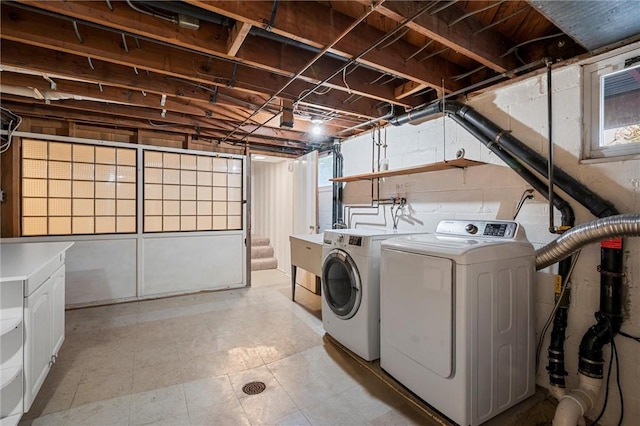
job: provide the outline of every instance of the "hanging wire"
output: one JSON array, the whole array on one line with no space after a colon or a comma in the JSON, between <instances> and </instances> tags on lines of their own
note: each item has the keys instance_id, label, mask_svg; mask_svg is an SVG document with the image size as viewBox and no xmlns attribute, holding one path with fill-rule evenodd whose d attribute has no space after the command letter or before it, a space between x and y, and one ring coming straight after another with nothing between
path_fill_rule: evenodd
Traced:
<instances>
[{"instance_id":1,"label":"hanging wire","mask_svg":"<svg viewBox=\"0 0 640 426\"><path fill-rule=\"evenodd\" d=\"M446 47L438 51L434 52L427 56L422 58L417 62L421 63L424 62L426 60L445 52L451 49L448 47Z\"/></svg>"},{"instance_id":2,"label":"hanging wire","mask_svg":"<svg viewBox=\"0 0 640 426\"><path fill-rule=\"evenodd\" d=\"M534 198L533 191L533 189L529 188L524 191L516 207L516 209L512 220L516 221L515 220L526 201Z\"/></svg>"},{"instance_id":3,"label":"hanging wire","mask_svg":"<svg viewBox=\"0 0 640 426\"><path fill-rule=\"evenodd\" d=\"M453 79L451 80L458 81L467 77L482 70L483 69L487 67L484 65L482 65L466 73L457 75L450 78Z\"/></svg>"},{"instance_id":4,"label":"hanging wire","mask_svg":"<svg viewBox=\"0 0 640 426\"><path fill-rule=\"evenodd\" d=\"M141 9L137 7L133 4L131 0L126 0L127 4L134 10L140 13L152 16L161 19L177 24L179 22L173 17L168 17L158 13L149 12Z\"/></svg>"},{"instance_id":5,"label":"hanging wire","mask_svg":"<svg viewBox=\"0 0 640 426\"><path fill-rule=\"evenodd\" d=\"M349 75L352 73L362 65L359 63L354 63L352 67L346 74Z\"/></svg>"},{"instance_id":6,"label":"hanging wire","mask_svg":"<svg viewBox=\"0 0 640 426\"><path fill-rule=\"evenodd\" d=\"M384 73L383 73L378 77L372 81L366 84L371 85L372 85L376 83L386 76L390 74L386 72Z\"/></svg>"},{"instance_id":7,"label":"hanging wire","mask_svg":"<svg viewBox=\"0 0 640 426\"><path fill-rule=\"evenodd\" d=\"M390 75L390 78L386 80L379 84L382 86L387 84L397 79L398 77L394 75Z\"/></svg>"},{"instance_id":8,"label":"hanging wire","mask_svg":"<svg viewBox=\"0 0 640 426\"><path fill-rule=\"evenodd\" d=\"M364 97L361 95L351 94L346 100L341 103L346 104L352 104L359 100L360 99Z\"/></svg>"},{"instance_id":9,"label":"hanging wire","mask_svg":"<svg viewBox=\"0 0 640 426\"><path fill-rule=\"evenodd\" d=\"M78 26L77 21L74 21L72 22L75 33L78 39L81 44L83 43L83 40L80 34Z\"/></svg>"},{"instance_id":10,"label":"hanging wire","mask_svg":"<svg viewBox=\"0 0 640 426\"><path fill-rule=\"evenodd\" d=\"M513 52L519 48L528 44L533 43L539 41L545 40L565 35L561 32L555 34L544 36L529 40L512 47L508 51L501 55L501 57L504 57Z\"/></svg>"},{"instance_id":11,"label":"hanging wire","mask_svg":"<svg viewBox=\"0 0 640 426\"><path fill-rule=\"evenodd\" d=\"M434 10L429 12L429 14L433 16L434 15L446 9L456 3L457 3L457 0L452 0Z\"/></svg>"},{"instance_id":12,"label":"hanging wire","mask_svg":"<svg viewBox=\"0 0 640 426\"><path fill-rule=\"evenodd\" d=\"M95 68L90 57L87 57L88 61L89 64L91 69L94 70L95 70Z\"/></svg>"},{"instance_id":13,"label":"hanging wire","mask_svg":"<svg viewBox=\"0 0 640 426\"><path fill-rule=\"evenodd\" d=\"M346 68L343 69L342 77L343 81L348 93L351 95L351 90L346 80Z\"/></svg>"},{"instance_id":14,"label":"hanging wire","mask_svg":"<svg viewBox=\"0 0 640 426\"><path fill-rule=\"evenodd\" d=\"M497 2L489 5L472 12L465 14L453 21L448 24L449 28L450 28L456 24L472 16L500 5L506 0L500 0Z\"/></svg>"},{"instance_id":15,"label":"hanging wire","mask_svg":"<svg viewBox=\"0 0 640 426\"><path fill-rule=\"evenodd\" d=\"M9 110L5 108L0 105L0 111L4 112L9 118L9 123L7 127L7 140L4 144L0 145L0 154L6 152L10 147L12 142L12 138L14 133L22 123L22 118ZM14 122L17 124L12 128Z\"/></svg>"},{"instance_id":16,"label":"hanging wire","mask_svg":"<svg viewBox=\"0 0 640 426\"><path fill-rule=\"evenodd\" d=\"M405 63L409 61L409 60L413 58L420 53L435 41L433 40L429 40L427 43L420 48L414 53L408 57L404 60Z\"/></svg>"},{"instance_id":17,"label":"hanging wire","mask_svg":"<svg viewBox=\"0 0 640 426\"><path fill-rule=\"evenodd\" d=\"M126 53L129 53L128 44L127 46L126 38L124 33L121 34L122 37L123 47Z\"/></svg>"},{"instance_id":18,"label":"hanging wire","mask_svg":"<svg viewBox=\"0 0 640 426\"><path fill-rule=\"evenodd\" d=\"M407 28L401 32L395 37L388 42L382 45L377 47L378 50L382 50L398 41L399 40L410 31L410 28Z\"/></svg>"},{"instance_id":19,"label":"hanging wire","mask_svg":"<svg viewBox=\"0 0 640 426\"><path fill-rule=\"evenodd\" d=\"M473 35L476 35L493 27L500 24L501 23L526 10L530 9L531 8L527 5L519 9L511 14L506 16L495 22L476 31Z\"/></svg>"},{"instance_id":20,"label":"hanging wire","mask_svg":"<svg viewBox=\"0 0 640 426\"><path fill-rule=\"evenodd\" d=\"M420 91L413 94L412 93L412 97L417 97L425 94L435 90L435 89L431 87L428 87Z\"/></svg>"}]
</instances>

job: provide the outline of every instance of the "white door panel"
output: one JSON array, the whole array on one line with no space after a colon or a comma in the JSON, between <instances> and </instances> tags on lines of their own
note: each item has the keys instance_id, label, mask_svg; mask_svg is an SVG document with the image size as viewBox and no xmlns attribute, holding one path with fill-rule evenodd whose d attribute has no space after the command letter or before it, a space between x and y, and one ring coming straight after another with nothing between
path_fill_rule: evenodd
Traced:
<instances>
[{"instance_id":1,"label":"white door panel","mask_svg":"<svg viewBox=\"0 0 640 426\"><path fill-rule=\"evenodd\" d=\"M382 334L387 342L422 366L445 378L453 374L453 301L452 260L389 250L382 255L381 274L381 316ZM394 306L393 312L387 306Z\"/></svg>"}]
</instances>

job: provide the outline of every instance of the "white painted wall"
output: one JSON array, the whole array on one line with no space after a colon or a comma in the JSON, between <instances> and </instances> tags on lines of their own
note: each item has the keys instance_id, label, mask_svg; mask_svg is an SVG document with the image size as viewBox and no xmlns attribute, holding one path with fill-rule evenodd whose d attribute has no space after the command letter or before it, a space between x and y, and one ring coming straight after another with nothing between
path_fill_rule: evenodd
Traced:
<instances>
[{"instance_id":1,"label":"white painted wall","mask_svg":"<svg viewBox=\"0 0 640 426\"><path fill-rule=\"evenodd\" d=\"M277 162L268 162L252 161L252 210L253 234L270 238L278 263L278 269L290 275L290 256L289 235L293 234L293 196L294 192L293 169L293 160L284 160Z\"/></svg>"},{"instance_id":2,"label":"white painted wall","mask_svg":"<svg viewBox=\"0 0 640 426\"><path fill-rule=\"evenodd\" d=\"M432 232L439 220L452 218L489 219L512 219L516 204L527 185L519 176L463 129L449 119L438 118L421 124L387 128L389 169L453 159L458 149L464 149L466 158L482 161L489 164L462 170L452 170L388 178L381 183L381 198L396 196L406 197L409 205L404 208L398 229ZM640 158L623 161L580 162L582 121L581 70L579 63L554 70L552 92L555 114L553 122L556 164L604 198L609 200L623 213L640 213ZM481 94L467 103L543 155L547 157L546 75L541 73ZM578 346L585 331L595 323L593 316L599 305L599 275L595 269L600 262L598 245L594 244L583 249L573 276L573 287L566 345L566 362L569 373L568 388L574 388L577 383ZM621 382L625 403L625 425L635 424L640 417L640 344L620 336L615 339L620 355ZM640 238L625 239L625 317L622 329L633 335L640 335ZM529 238L537 248L557 237L548 233L548 204L537 192L535 199L526 203L517 219L525 228ZM343 143L344 175L371 171L371 134L366 134ZM553 298L553 280L550 274L539 271L536 298L537 329L539 333L552 308ZM351 209L350 227L391 227L390 208L386 206L379 212L374 209ZM370 203L371 186L368 182L346 183L344 192L346 204ZM619 413L618 391L612 376L608 409L600 424L606 425L617 424ZM574 208L578 225L595 219L589 212L567 196L563 196ZM547 336L537 377L537 384L547 387L546 360ZM592 419L598 414L604 399L603 391L594 409L588 414ZM605 349L605 360L609 359L609 345Z\"/></svg>"},{"instance_id":3,"label":"white painted wall","mask_svg":"<svg viewBox=\"0 0 640 426\"><path fill-rule=\"evenodd\" d=\"M78 307L201 291L245 287L245 256L243 231L210 232L124 235L120 236L89 236L43 237L3 239L2 244L53 241L74 241L74 245L66 252L66 284L65 303L67 307Z\"/></svg>"},{"instance_id":4,"label":"white painted wall","mask_svg":"<svg viewBox=\"0 0 640 426\"><path fill-rule=\"evenodd\" d=\"M318 187L318 217L319 229L318 233L323 233L327 229L332 229L332 214L333 190L332 186L325 186L327 185Z\"/></svg>"}]
</instances>

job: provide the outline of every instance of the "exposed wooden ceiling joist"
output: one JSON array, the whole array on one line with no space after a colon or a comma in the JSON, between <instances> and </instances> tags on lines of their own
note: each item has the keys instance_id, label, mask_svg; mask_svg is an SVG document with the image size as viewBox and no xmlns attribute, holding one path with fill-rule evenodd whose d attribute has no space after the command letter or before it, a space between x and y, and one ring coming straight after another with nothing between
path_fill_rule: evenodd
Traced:
<instances>
[{"instance_id":1,"label":"exposed wooden ceiling joist","mask_svg":"<svg viewBox=\"0 0 640 426\"><path fill-rule=\"evenodd\" d=\"M435 1L371 0L343 1L202 0L54 1L20 0L2 2L0 33L3 88L2 99L32 117L49 115L83 122L82 111L93 124L103 120L103 126L151 126L149 117L158 117L163 129L194 135L206 133L211 139L241 140L284 151L313 149L323 140L329 146L331 138L352 135L383 123L388 111L400 114L444 97L467 93L516 75L513 69L526 70L541 66L543 57L568 59L585 51L525 1L478 0L474 1ZM279 115L283 100L293 105L294 128L280 127ZM311 118L323 118L326 132L321 140L311 134ZM30 86L51 97L49 106L34 98ZM41 72L59 79L56 90L49 87ZM126 117L115 111L114 102L130 116ZM20 93L22 101L12 97Z\"/></svg>"}]
</instances>

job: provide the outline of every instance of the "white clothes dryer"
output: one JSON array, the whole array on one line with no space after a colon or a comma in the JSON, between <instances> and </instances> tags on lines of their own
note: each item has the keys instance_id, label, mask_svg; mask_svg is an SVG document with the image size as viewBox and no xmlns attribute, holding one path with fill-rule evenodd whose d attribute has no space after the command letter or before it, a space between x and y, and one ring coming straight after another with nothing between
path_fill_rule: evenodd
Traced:
<instances>
[{"instance_id":1,"label":"white clothes dryer","mask_svg":"<svg viewBox=\"0 0 640 426\"><path fill-rule=\"evenodd\" d=\"M535 266L534 248L526 239L524 229L515 222L450 220L440 222L434 234L394 238L381 243L381 367L427 403L458 424L475 426L491 418L533 394L535 389L535 329L533 309L533 289Z\"/></svg>"},{"instance_id":2,"label":"white clothes dryer","mask_svg":"<svg viewBox=\"0 0 640 426\"><path fill-rule=\"evenodd\" d=\"M380 247L382 241L399 235L407 234L383 230L351 229L325 230L323 240L322 293L322 318L325 331L344 346L367 361L378 359L380 351L379 325L380 313L379 277Z\"/></svg>"}]
</instances>

